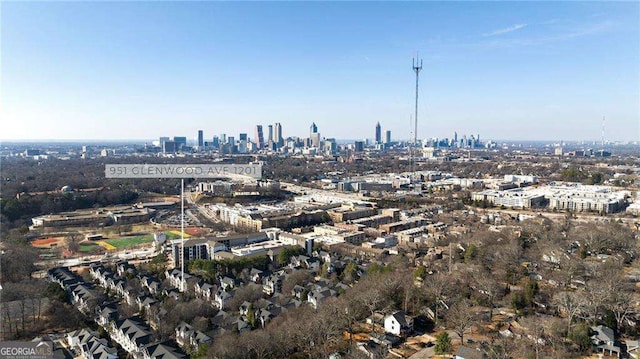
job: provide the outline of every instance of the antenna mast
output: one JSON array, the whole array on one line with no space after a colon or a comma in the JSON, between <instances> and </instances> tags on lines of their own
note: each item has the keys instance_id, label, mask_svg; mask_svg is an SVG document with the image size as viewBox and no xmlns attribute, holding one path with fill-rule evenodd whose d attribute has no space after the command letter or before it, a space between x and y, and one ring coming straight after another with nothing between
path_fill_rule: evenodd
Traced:
<instances>
[{"instance_id":1,"label":"antenna mast","mask_svg":"<svg viewBox=\"0 0 640 359\"><path fill-rule=\"evenodd\" d=\"M413 156L413 144L409 144L409 154L410 160L411 172L413 172L413 166L414 161ZM413 119L411 114L408 116L410 117L409 126L410 136L410 141L409 139L410 142L413 136Z\"/></svg>"},{"instance_id":2,"label":"antenna mast","mask_svg":"<svg viewBox=\"0 0 640 359\"><path fill-rule=\"evenodd\" d=\"M415 105L414 129L413 147L417 147L417 141L418 119L418 99L419 77L419 73L422 68L422 61L417 54L417 58L412 58L412 68L416 75L416 82ZM412 161L412 172L415 171L414 167L414 163Z\"/></svg>"}]
</instances>

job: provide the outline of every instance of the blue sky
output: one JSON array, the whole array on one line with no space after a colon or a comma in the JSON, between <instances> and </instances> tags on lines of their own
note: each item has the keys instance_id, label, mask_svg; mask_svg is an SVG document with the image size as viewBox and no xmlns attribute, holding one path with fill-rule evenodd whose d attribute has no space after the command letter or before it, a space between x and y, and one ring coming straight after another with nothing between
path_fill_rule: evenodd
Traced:
<instances>
[{"instance_id":1,"label":"blue sky","mask_svg":"<svg viewBox=\"0 0 640 359\"><path fill-rule=\"evenodd\" d=\"M410 117L413 113L415 77L410 65L417 50L423 60L420 85L418 138L426 138L479 133L483 139L529 139L600 140L602 117L606 116L606 139L627 141L640 139L640 7L638 2L5 2L1 2L2 108L1 139L149 139L164 135L182 135L193 139L200 128L208 139L215 134L247 132L252 136L256 124L282 123L284 136L306 136L313 120L323 136L343 139L372 138L377 121L397 139L410 137Z\"/></svg>"}]
</instances>

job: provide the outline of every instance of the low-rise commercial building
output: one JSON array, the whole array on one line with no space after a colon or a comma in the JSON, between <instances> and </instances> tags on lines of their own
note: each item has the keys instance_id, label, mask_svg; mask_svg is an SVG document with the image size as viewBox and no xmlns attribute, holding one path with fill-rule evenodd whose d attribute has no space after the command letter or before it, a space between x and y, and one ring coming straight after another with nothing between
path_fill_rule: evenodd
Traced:
<instances>
[{"instance_id":1,"label":"low-rise commercial building","mask_svg":"<svg viewBox=\"0 0 640 359\"><path fill-rule=\"evenodd\" d=\"M66 227L89 226L104 226L116 223L121 224L127 224L144 222L149 220L153 215L155 210L148 208L134 208L128 206L124 207L115 207L98 209L98 210L66 212L58 214L45 215L32 218L33 227L38 227L42 228L49 227Z\"/></svg>"},{"instance_id":2,"label":"low-rise commercial building","mask_svg":"<svg viewBox=\"0 0 640 359\"><path fill-rule=\"evenodd\" d=\"M413 217L406 220L380 225L379 228L387 233L393 233L409 229L414 228L427 224L428 221L426 219L418 217Z\"/></svg>"}]
</instances>

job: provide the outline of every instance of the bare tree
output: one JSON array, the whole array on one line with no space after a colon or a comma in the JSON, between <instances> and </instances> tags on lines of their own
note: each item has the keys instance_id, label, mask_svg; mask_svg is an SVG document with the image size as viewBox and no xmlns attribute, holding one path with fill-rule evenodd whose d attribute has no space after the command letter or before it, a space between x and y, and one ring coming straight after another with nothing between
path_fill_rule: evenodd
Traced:
<instances>
[{"instance_id":1,"label":"bare tree","mask_svg":"<svg viewBox=\"0 0 640 359\"><path fill-rule=\"evenodd\" d=\"M625 320L638 311L635 304L633 295L634 287L623 275L624 268L618 263L605 263L597 278L594 278L594 282L591 286L601 288L602 294L602 306L606 309L610 310L613 314L617 324L618 330L622 330Z\"/></svg>"},{"instance_id":2,"label":"bare tree","mask_svg":"<svg viewBox=\"0 0 640 359\"><path fill-rule=\"evenodd\" d=\"M357 294L357 300L366 308L372 319L373 319L375 312L381 308L384 302L384 298L380 292L377 288L368 288L370 289Z\"/></svg>"},{"instance_id":3,"label":"bare tree","mask_svg":"<svg viewBox=\"0 0 640 359\"><path fill-rule=\"evenodd\" d=\"M572 284L575 280L583 280L585 277L585 269L584 264L582 260L576 256L569 255L562 253L558 254L560 262L559 264L560 270L555 272L558 276L559 284L562 286L568 286Z\"/></svg>"},{"instance_id":4,"label":"bare tree","mask_svg":"<svg viewBox=\"0 0 640 359\"><path fill-rule=\"evenodd\" d=\"M423 287L427 295L433 300L434 304L434 316L433 320L437 326L439 319L439 309L440 305L446 305L445 301L447 296L447 292L451 285L449 277L441 273L437 273L433 275L426 278L423 284Z\"/></svg>"},{"instance_id":5,"label":"bare tree","mask_svg":"<svg viewBox=\"0 0 640 359\"><path fill-rule=\"evenodd\" d=\"M252 358L262 359L266 358L273 357L274 352L277 347L277 344L273 342L273 338L264 330L256 330L242 335L242 342L246 343L246 346L243 345L250 354Z\"/></svg>"},{"instance_id":6,"label":"bare tree","mask_svg":"<svg viewBox=\"0 0 640 359\"><path fill-rule=\"evenodd\" d=\"M18 282L31 277L31 274L36 268L34 263L38 260L38 254L36 249L27 243L16 241L7 240L3 238L2 244L4 253L1 258L2 262L0 278L4 286L8 282ZM5 291L4 296L9 292Z\"/></svg>"},{"instance_id":7,"label":"bare tree","mask_svg":"<svg viewBox=\"0 0 640 359\"><path fill-rule=\"evenodd\" d=\"M282 292L286 295L290 295L293 288L297 285L305 285L311 281L312 277L309 271L304 269L299 269L294 271L286 277L282 284Z\"/></svg>"},{"instance_id":8,"label":"bare tree","mask_svg":"<svg viewBox=\"0 0 640 359\"><path fill-rule=\"evenodd\" d=\"M622 294L630 288L627 281L623 276L623 268L621 262L607 261L590 267L590 280L585 283L585 295L587 306L586 317L594 323L600 318L600 313L605 309L611 309L608 304L611 302L618 302L618 299L628 299Z\"/></svg>"},{"instance_id":9,"label":"bare tree","mask_svg":"<svg viewBox=\"0 0 640 359\"><path fill-rule=\"evenodd\" d=\"M82 238L82 234L78 232L70 232L66 237L66 239L67 249L72 252L75 253L79 250L79 243Z\"/></svg>"},{"instance_id":10,"label":"bare tree","mask_svg":"<svg viewBox=\"0 0 640 359\"><path fill-rule=\"evenodd\" d=\"M612 311L617 323L618 330L621 330L624 326L625 321L630 317L634 316L638 313L638 309L633 300L633 295L631 292L621 289L622 290L615 291L612 296L608 301L608 308Z\"/></svg>"},{"instance_id":11,"label":"bare tree","mask_svg":"<svg viewBox=\"0 0 640 359\"><path fill-rule=\"evenodd\" d=\"M584 299L584 295L580 293L562 291L553 296L553 302L560 312L564 312L567 317L567 333L571 332L571 328L574 318L584 312L587 304Z\"/></svg>"},{"instance_id":12,"label":"bare tree","mask_svg":"<svg viewBox=\"0 0 640 359\"><path fill-rule=\"evenodd\" d=\"M364 304L358 297L348 296L341 296L339 299L340 303L339 306L344 309L344 315L342 316L347 323L349 335L349 343L350 347L353 347L353 325L364 317L365 317L368 309Z\"/></svg>"},{"instance_id":13,"label":"bare tree","mask_svg":"<svg viewBox=\"0 0 640 359\"><path fill-rule=\"evenodd\" d=\"M317 343L319 351L323 354L322 357L325 358L329 356L333 350L338 347L343 340L342 334L348 329L348 324L344 319L344 309L337 300L333 299L326 302L317 310L317 314L311 322L312 333L314 333L315 343Z\"/></svg>"},{"instance_id":14,"label":"bare tree","mask_svg":"<svg viewBox=\"0 0 640 359\"><path fill-rule=\"evenodd\" d=\"M239 335L232 333L217 336L212 345L209 348L207 352L207 357L220 358L249 358L247 350L240 345Z\"/></svg>"},{"instance_id":15,"label":"bare tree","mask_svg":"<svg viewBox=\"0 0 640 359\"><path fill-rule=\"evenodd\" d=\"M383 273L370 280L376 284L378 289L383 297L383 302L391 305L395 305L395 307L401 307L403 300L403 277L407 276L411 277L411 273L396 272L390 273Z\"/></svg>"},{"instance_id":16,"label":"bare tree","mask_svg":"<svg viewBox=\"0 0 640 359\"><path fill-rule=\"evenodd\" d=\"M542 348L545 346L545 328L544 321L540 317L536 316L530 316L528 317L523 317L520 321L523 327L527 328L529 337L532 341L532 345L534 349L536 359L540 358Z\"/></svg>"},{"instance_id":17,"label":"bare tree","mask_svg":"<svg viewBox=\"0 0 640 359\"><path fill-rule=\"evenodd\" d=\"M237 289L233 298L229 302L229 306L230 310L235 311L239 308L242 303L246 301L251 303L263 297L262 287L254 283L250 283L246 285Z\"/></svg>"},{"instance_id":18,"label":"bare tree","mask_svg":"<svg viewBox=\"0 0 640 359\"><path fill-rule=\"evenodd\" d=\"M449 326L460 338L462 345L464 342L464 335L472 326L476 319L476 315L473 309L472 303L467 298L462 298L453 304L447 312L446 319Z\"/></svg>"},{"instance_id":19,"label":"bare tree","mask_svg":"<svg viewBox=\"0 0 640 359\"><path fill-rule=\"evenodd\" d=\"M504 292L504 286L499 282L489 273L482 271L473 272L473 278L472 283L476 288L479 293L487 299L488 304L490 311L489 321L491 321L493 317L493 311L495 300L500 298Z\"/></svg>"},{"instance_id":20,"label":"bare tree","mask_svg":"<svg viewBox=\"0 0 640 359\"><path fill-rule=\"evenodd\" d=\"M583 299L585 305L584 310L581 314L583 315L584 319L589 320L594 326L600 316L601 310L609 294L605 288L601 286L595 281L589 281L582 292L584 296Z\"/></svg>"}]
</instances>

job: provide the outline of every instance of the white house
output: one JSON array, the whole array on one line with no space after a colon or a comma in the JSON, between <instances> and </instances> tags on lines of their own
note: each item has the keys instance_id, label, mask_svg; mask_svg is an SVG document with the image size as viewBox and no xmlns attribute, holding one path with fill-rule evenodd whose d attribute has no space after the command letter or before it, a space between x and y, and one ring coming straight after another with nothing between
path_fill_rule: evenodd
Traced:
<instances>
[{"instance_id":1,"label":"white house","mask_svg":"<svg viewBox=\"0 0 640 359\"><path fill-rule=\"evenodd\" d=\"M385 332L399 336L403 336L411 332L413 328L412 324L410 324L404 312L402 311L397 311L387 316L384 321L384 326Z\"/></svg>"},{"instance_id":2,"label":"white house","mask_svg":"<svg viewBox=\"0 0 640 359\"><path fill-rule=\"evenodd\" d=\"M88 329L80 329L67 334L67 339L69 347L75 349L82 359L117 359L117 350L108 346L107 340L100 338L97 333Z\"/></svg>"},{"instance_id":3,"label":"white house","mask_svg":"<svg viewBox=\"0 0 640 359\"><path fill-rule=\"evenodd\" d=\"M110 333L112 339L122 346L123 349L129 353L133 354L135 356L141 352L145 345L147 345L150 341L152 334L149 328L137 318L133 317L113 322Z\"/></svg>"}]
</instances>

